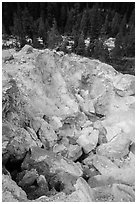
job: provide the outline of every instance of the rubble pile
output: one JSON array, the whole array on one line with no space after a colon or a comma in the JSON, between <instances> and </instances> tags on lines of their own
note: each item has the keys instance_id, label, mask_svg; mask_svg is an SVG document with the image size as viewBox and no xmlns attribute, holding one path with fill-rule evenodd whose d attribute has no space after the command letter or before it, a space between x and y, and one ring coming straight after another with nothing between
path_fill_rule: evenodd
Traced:
<instances>
[{"instance_id":1,"label":"rubble pile","mask_svg":"<svg viewBox=\"0 0 137 204\"><path fill-rule=\"evenodd\" d=\"M97 60L93 60L73 54L66 54L52 50L39 50L27 45L18 52L11 50L7 50L3 51L2 103L2 162L3 176L2 174L3 201L18 202L22 201L45 202L130 202L135 201L135 118L135 77L131 75L118 73L113 67Z\"/></svg>"}]
</instances>

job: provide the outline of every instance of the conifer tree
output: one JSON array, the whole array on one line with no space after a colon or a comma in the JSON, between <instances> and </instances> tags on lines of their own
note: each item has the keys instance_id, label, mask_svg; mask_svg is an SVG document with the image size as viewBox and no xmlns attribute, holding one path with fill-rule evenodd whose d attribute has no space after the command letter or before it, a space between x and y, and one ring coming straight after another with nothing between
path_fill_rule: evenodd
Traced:
<instances>
[{"instance_id":1,"label":"conifer tree","mask_svg":"<svg viewBox=\"0 0 137 204\"><path fill-rule=\"evenodd\" d=\"M11 29L12 34L17 36L18 39L20 43L20 47L23 47L26 43L24 28L22 21L22 11L20 7L20 5L18 2L17 7L17 13L14 13L13 22L13 27Z\"/></svg>"},{"instance_id":2,"label":"conifer tree","mask_svg":"<svg viewBox=\"0 0 137 204\"><path fill-rule=\"evenodd\" d=\"M52 27L50 30L49 32L48 30L47 42L48 48L53 49L57 47L61 43L62 39L62 38L58 31L57 26L56 20L54 19Z\"/></svg>"},{"instance_id":3,"label":"conifer tree","mask_svg":"<svg viewBox=\"0 0 137 204\"><path fill-rule=\"evenodd\" d=\"M112 20L111 25L111 31L112 37L114 37L118 34L120 23L120 15L116 12Z\"/></svg>"},{"instance_id":4,"label":"conifer tree","mask_svg":"<svg viewBox=\"0 0 137 204\"><path fill-rule=\"evenodd\" d=\"M84 57L85 53L85 46L84 37L83 33L81 33L79 38L78 41L78 46L76 48L76 54L81 55L83 55Z\"/></svg>"}]
</instances>

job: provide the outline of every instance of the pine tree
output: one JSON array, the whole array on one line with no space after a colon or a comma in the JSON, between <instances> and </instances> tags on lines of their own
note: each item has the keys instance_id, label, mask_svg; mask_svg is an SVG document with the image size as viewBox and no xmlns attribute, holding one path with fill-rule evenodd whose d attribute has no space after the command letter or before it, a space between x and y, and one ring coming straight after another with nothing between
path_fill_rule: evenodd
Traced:
<instances>
[{"instance_id":1,"label":"pine tree","mask_svg":"<svg viewBox=\"0 0 137 204\"><path fill-rule=\"evenodd\" d=\"M123 41L123 36L121 31L120 33L118 33L116 37L115 46L112 51L111 53L111 57L114 59L121 58L123 55L123 45L122 47Z\"/></svg>"},{"instance_id":2,"label":"pine tree","mask_svg":"<svg viewBox=\"0 0 137 204\"><path fill-rule=\"evenodd\" d=\"M111 34L112 32L112 37L114 37L118 34L120 23L120 15L116 12L112 20L111 25L111 32L112 30Z\"/></svg>"},{"instance_id":3,"label":"pine tree","mask_svg":"<svg viewBox=\"0 0 137 204\"><path fill-rule=\"evenodd\" d=\"M12 34L17 36L18 39L20 43L20 47L23 47L26 43L25 34L23 25L22 20L22 13L19 2L17 5L17 13L14 13L13 22L13 27L11 29Z\"/></svg>"},{"instance_id":4,"label":"pine tree","mask_svg":"<svg viewBox=\"0 0 137 204\"><path fill-rule=\"evenodd\" d=\"M80 31L83 32L83 33L86 38L87 34L87 28L88 30L87 26L88 16L87 10L84 10L83 13L80 24Z\"/></svg>"},{"instance_id":5,"label":"pine tree","mask_svg":"<svg viewBox=\"0 0 137 204\"><path fill-rule=\"evenodd\" d=\"M108 47L105 47L102 40L96 40L95 42L94 53L93 54L94 58L101 60L103 62L109 62L109 52L107 48Z\"/></svg>"},{"instance_id":6,"label":"pine tree","mask_svg":"<svg viewBox=\"0 0 137 204\"><path fill-rule=\"evenodd\" d=\"M47 42L48 48L52 49L57 48L58 45L59 47L60 42L61 44L62 38L58 31L57 26L56 20L54 19L52 27L50 31L48 31Z\"/></svg>"},{"instance_id":7,"label":"pine tree","mask_svg":"<svg viewBox=\"0 0 137 204\"><path fill-rule=\"evenodd\" d=\"M65 32L70 35L72 33L72 29L74 24L74 9L73 8L69 11L68 9L67 14L67 20L65 28Z\"/></svg>"},{"instance_id":8,"label":"pine tree","mask_svg":"<svg viewBox=\"0 0 137 204\"><path fill-rule=\"evenodd\" d=\"M109 31L109 24L108 15L106 15L105 21L101 29L101 36L103 37L108 35Z\"/></svg>"},{"instance_id":9,"label":"pine tree","mask_svg":"<svg viewBox=\"0 0 137 204\"><path fill-rule=\"evenodd\" d=\"M31 39L33 35L33 19L29 12L29 10L27 8L26 6L22 12L22 21L23 29L25 36L29 36Z\"/></svg>"},{"instance_id":10,"label":"pine tree","mask_svg":"<svg viewBox=\"0 0 137 204\"><path fill-rule=\"evenodd\" d=\"M84 37L83 33L81 33L78 41L78 46L76 48L76 54L84 56L85 54L85 46Z\"/></svg>"},{"instance_id":11,"label":"pine tree","mask_svg":"<svg viewBox=\"0 0 137 204\"><path fill-rule=\"evenodd\" d=\"M88 29L88 35L92 41L93 40L98 39L100 32L101 27L99 26L101 26L100 21L101 21L98 9L98 4L95 4L95 6L92 6L94 7L90 10L89 15L90 25Z\"/></svg>"}]
</instances>

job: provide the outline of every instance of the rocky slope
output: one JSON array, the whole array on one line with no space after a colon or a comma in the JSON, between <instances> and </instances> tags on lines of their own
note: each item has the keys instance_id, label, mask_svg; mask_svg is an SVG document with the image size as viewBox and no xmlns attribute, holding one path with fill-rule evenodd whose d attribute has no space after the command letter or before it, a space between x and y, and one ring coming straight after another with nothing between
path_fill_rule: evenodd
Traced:
<instances>
[{"instance_id":1,"label":"rocky slope","mask_svg":"<svg viewBox=\"0 0 137 204\"><path fill-rule=\"evenodd\" d=\"M2 160L3 175L2 179L3 195L3 201L12 201L61 202L78 201L76 202L119 201L128 201L133 202L135 199L135 130L134 126L135 100L135 77L131 75L119 73L110 66L99 61L77 56L73 54L65 55L61 52L57 52L49 50L38 50L34 49L27 45L18 52L14 50L4 50L2 54L3 66L3 73L2 82L3 88L2 103L3 107L2 120Z\"/></svg>"}]
</instances>

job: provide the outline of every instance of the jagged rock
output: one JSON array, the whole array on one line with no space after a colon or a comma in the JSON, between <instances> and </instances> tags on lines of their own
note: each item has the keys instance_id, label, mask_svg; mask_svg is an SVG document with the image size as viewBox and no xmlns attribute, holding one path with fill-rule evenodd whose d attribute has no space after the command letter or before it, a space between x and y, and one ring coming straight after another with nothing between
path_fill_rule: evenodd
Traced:
<instances>
[{"instance_id":1,"label":"jagged rock","mask_svg":"<svg viewBox=\"0 0 137 204\"><path fill-rule=\"evenodd\" d=\"M134 95L135 93L135 77L132 75L127 74L123 75L121 74L119 75L115 78L115 79L113 83L115 88L116 93L121 96L123 97L126 96Z\"/></svg>"},{"instance_id":2,"label":"jagged rock","mask_svg":"<svg viewBox=\"0 0 137 204\"><path fill-rule=\"evenodd\" d=\"M112 189L112 190L114 197L114 202L135 202L135 193L132 187L128 186L129 185L119 184L113 184Z\"/></svg>"},{"instance_id":3,"label":"jagged rock","mask_svg":"<svg viewBox=\"0 0 137 204\"><path fill-rule=\"evenodd\" d=\"M107 157L103 156L99 156L95 155L93 158L92 163L95 167L101 174L105 176L109 176L115 178L115 180L120 181L122 183L128 184L130 185L134 185L135 180L135 172L134 159L127 158L128 161L129 159L129 162L120 168L110 160Z\"/></svg>"},{"instance_id":4,"label":"jagged rock","mask_svg":"<svg viewBox=\"0 0 137 204\"><path fill-rule=\"evenodd\" d=\"M118 134L120 131L125 133L127 134L129 139L134 142L135 138L135 114L133 109L129 109L128 111L124 111L122 110L114 112L113 112L109 115L102 121L102 125L104 126L107 131L108 128L108 135L105 136L108 137L108 141L112 139L112 138L115 134L115 131L114 133L112 132L112 137L110 136L109 138L109 127L112 127L112 131L113 131L113 128L117 130L116 131Z\"/></svg>"},{"instance_id":5,"label":"jagged rock","mask_svg":"<svg viewBox=\"0 0 137 204\"><path fill-rule=\"evenodd\" d=\"M112 187L109 185L105 186L104 186L92 188L93 190L94 201L97 202L113 202L114 198L113 192L112 191Z\"/></svg>"},{"instance_id":6,"label":"jagged rock","mask_svg":"<svg viewBox=\"0 0 137 204\"><path fill-rule=\"evenodd\" d=\"M91 188L99 187L104 186L111 185L116 182L119 182L115 180L116 179L110 176L102 175L96 175L94 176L89 178L88 183Z\"/></svg>"},{"instance_id":7,"label":"jagged rock","mask_svg":"<svg viewBox=\"0 0 137 204\"><path fill-rule=\"evenodd\" d=\"M45 121L43 120L40 128L38 132L39 138L43 144L46 144L47 142L49 143L49 147L53 147L57 140L57 136L52 128L52 126Z\"/></svg>"},{"instance_id":8,"label":"jagged rock","mask_svg":"<svg viewBox=\"0 0 137 204\"><path fill-rule=\"evenodd\" d=\"M93 192L92 190L84 179L80 177L79 179L78 177L78 179L75 185L74 184L76 191L77 192L72 193L70 197L71 198L73 198L74 194L78 196L76 197L78 197L80 202L93 202L94 200Z\"/></svg>"},{"instance_id":9,"label":"jagged rock","mask_svg":"<svg viewBox=\"0 0 137 204\"><path fill-rule=\"evenodd\" d=\"M59 171L62 171L67 172L75 176L79 176L78 177L82 175L82 169L75 163L74 162L64 158L60 156L58 157L56 157L54 153L50 151L36 147L33 147L32 150L28 154L24 160L22 164L22 169L28 169L33 167L34 168L33 166L36 166L38 172L40 173L42 168L42 164L43 165L43 169L44 175L48 175L50 171L50 173L55 173ZM40 172L39 171L40 169Z\"/></svg>"},{"instance_id":10,"label":"jagged rock","mask_svg":"<svg viewBox=\"0 0 137 204\"><path fill-rule=\"evenodd\" d=\"M25 174L22 179L20 177L20 182L19 180L18 185L22 187L23 189L27 187L32 185L39 176L36 170L34 169L29 170L31 171L27 171L27 170L24 172Z\"/></svg>"},{"instance_id":11,"label":"jagged rock","mask_svg":"<svg viewBox=\"0 0 137 204\"><path fill-rule=\"evenodd\" d=\"M31 137L36 143L38 147L42 147L42 143L38 138L38 137L33 129L29 127L26 127L27 132L29 133Z\"/></svg>"},{"instance_id":12,"label":"jagged rock","mask_svg":"<svg viewBox=\"0 0 137 204\"><path fill-rule=\"evenodd\" d=\"M89 128L84 128L80 133L80 135L78 139L77 138L77 143L83 148L85 153L88 153L96 147L98 140L99 131L97 130L93 130L93 127L87 127Z\"/></svg>"},{"instance_id":13,"label":"jagged rock","mask_svg":"<svg viewBox=\"0 0 137 204\"><path fill-rule=\"evenodd\" d=\"M27 200L27 196L26 193L14 182L16 181L14 181L7 175L2 175L2 201L5 202L25 202L29 200Z\"/></svg>"},{"instance_id":14,"label":"jagged rock","mask_svg":"<svg viewBox=\"0 0 137 204\"><path fill-rule=\"evenodd\" d=\"M78 177L82 176L83 173L82 170L78 164L73 162L70 160L61 158L59 161L55 161L54 164L53 169L52 167L52 172L55 172L59 170L59 171L63 171L71 174Z\"/></svg>"},{"instance_id":15,"label":"jagged rock","mask_svg":"<svg viewBox=\"0 0 137 204\"><path fill-rule=\"evenodd\" d=\"M60 153L62 156L68 155L67 154L67 147L63 144L55 144L53 148L53 152L56 154Z\"/></svg>"},{"instance_id":16,"label":"jagged rock","mask_svg":"<svg viewBox=\"0 0 137 204\"><path fill-rule=\"evenodd\" d=\"M33 52L33 47L27 44L21 49L20 53L21 52L22 54L22 52L26 54L29 54Z\"/></svg>"},{"instance_id":17,"label":"jagged rock","mask_svg":"<svg viewBox=\"0 0 137 204\"><path fill-rule=\"evenodd\" d=\"M108 141L106 136L107 132L105 128L103 126L101 122L102 121L97 120L95 123L94 121L93 128L99 130L98 143L99 144L107 143Z\"/></svg>"},{"instance_id":18,"label":"jagged rock","mask_svg":"<svg viewBox=\"0 0 137 204\"><path fill-rule=\"evenodd\" d=\"M129 151L129 147L131 143L131 141L125 133L121 133L121 134L116 135L112 140L105 144L102 144L98 146L96 151L98 155L106 156L107 157L111 159L118 158L122 158L127 155L128 155Z\"/></svg>"},{"instance_id":19,"label":"jagged rock","mask_svg":"<svg viewBox=\"0 0 137 204\"><path fill-rule=\"evenodd\" d=\"M52 116L51 120L50 121L50 125L52 126L53 130L57 130L62 127L62 125L61 118L60 118L56 116Z\"/></svg>"},{"instance_id":20,"label":"jagged rock","mask_svg":"<svg viewBox=\"0 0 137 204\"><path fill-rule=\"evenodd\" d=\"M3 62L9 61L14 59L14 58L10 51L8 50L3 50L2 53L2 58Z\"/></svg>"},{"instance_id":21,"label":"jagged rock","mask_svg":"<svg viewBox=\"0 0 137 204\"><path fill-rule=\"evenodd\" d=\"M74 185L76 182L78 177L72 175L66 172L59 172L59 173L52 177L51 181L50 182L50 186L54 187L57 192L63 191L64 192L68 195L69 194L73 192L74 191L75 191Z\"/></svg>"},{"instance_id":22,"label":"jagged rock","mask_svg":"<svg viewBox=\"0 0 137 204\"><path fill-rule=\"evenodd\" d=\"M75 161L82 155L82 150L80 146L78 145L71 145L70 143L68 150L68 154L67 158L72 160Z\"/></svg>"},{"instance_id":23,"label":"jagged rock","mask_svg":"<svg viewBox=\"0 0 137 204\"><path fill-rule=\"evenodd\" d=\"M14 133L14 137L11 139L6 148L9 153L11 156L14 155L14 157L16 160L20 160L23 159L26 153L29 149L30 148L34 146L37 146L37 143L32 139L30 135L26 130L22 128L17 128L19 129L16 129Z\"/></svg>"}]
</instances>

